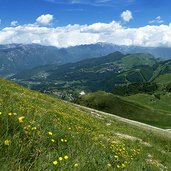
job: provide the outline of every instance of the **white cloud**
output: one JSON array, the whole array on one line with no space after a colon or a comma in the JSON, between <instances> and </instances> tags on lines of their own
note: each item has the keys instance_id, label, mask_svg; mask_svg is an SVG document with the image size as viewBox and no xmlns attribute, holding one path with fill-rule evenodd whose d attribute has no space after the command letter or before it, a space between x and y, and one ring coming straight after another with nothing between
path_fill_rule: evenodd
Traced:
<instances>
[{"instance_id":1,"label":"white cloud","mask_svg":"<svg viewBox=\"0 0 171 171\"><path fill-rule=\"evenodd\" d=\"M124 11L123 11L121 15L121 17L124 21L129 22L132 18L133 20L132 12L128 10Z\"/></svg>"},{"instance_id":2,"label":"white cloud","mask_svg":"<svg viewBox=\"0 0 171 171\"><path fill-rule=\"evenodd\" d=\"M10 25L13 27L17 26L18 25L18 21L12 21Z\"/></svg>"},{"instance_id":3,"label":"white cloud","mask_svg":"<svg viewBox=\"0 0 171 171\"><path fill-rule=\"evenodd\" d=\"M50 24L53 20L53 15L49 14L44 14L46 15L42 15L37 18L36 21L38 25L46 26Z\"/></svg>"},{"instance_id":4,"label":"white cloud","mask_svg":"<svg viewBox=\"0 0 171 171\"><path fill-rule=\"evenodd\" d=\"M32 43L36 43L44 45L50 45L58 47L64 47L80 45L85 44L91 44L101 42L111 43L119 45L126 45L147 46L154 47L158 46L162 46L171 47L171 24L167 25L148 25L143 27L135 28L127 28L123 26L119 23L115 21L108 23L96 23L89 25L69 25L62 27L50 27L42 26L35 24L19 25L15 27L7 27L0 30L0 44L20 43L24 43L28 44Z\"/></svg>"},{"instance_id":5,"label":"white cloud","mask_svg":"<svg viewBox=\"0 0 171 171\"><path fill-rule=\"evenodd\" d=\"M164 22L164 20L160 17L162 16L158 16L153 20L149 21L149 24L155 24L153 23L160 24Z\"/></svg>"}]
</instances>

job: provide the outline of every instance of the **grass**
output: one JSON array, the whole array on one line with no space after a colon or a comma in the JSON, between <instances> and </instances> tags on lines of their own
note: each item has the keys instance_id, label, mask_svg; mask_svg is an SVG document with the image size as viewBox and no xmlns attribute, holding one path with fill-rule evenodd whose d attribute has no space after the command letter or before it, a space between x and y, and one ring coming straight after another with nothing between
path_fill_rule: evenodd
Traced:
<instances>
[{"instance_id":1,"label":"grass","mask_svg":"<svg viewBox=\"0 0 171 171\"><path fill-rule=\"evenodd\" d=\"M119 97L109 93L101 92L97 92L95 93L90 93L86 95L81 97L77 102L78 103L85 106L99 110L117 115L126 118L138 121L155 126L162 128L171 128L171 114L168 109L168 111L158 110L158 108L153 108L150 106L145 104L149 104L151 103L151 99L144 99L145 95L141 97L141 96L129 96L125 98ZM170 105L165 102L165 106L167 106L170 110ZM162 102L164 106L164 101L163 103L161 99L161 104ZM155 105L158 106L158 103ZM154 96L153 99L155 99ZM171 97L170 100L171 102Z\"/></svg>"},{"instance_id":2,"label":"grass","mask_svg":"<svg viewBox=\"0 0 171 171\"><path fill-rule=\"evenodd\" d=\"M168 93L162 94L160 95L160 99L155 98L154 95L142 94L138 94L125 97L125 99L126 99L132 102L143 105L143 106L151 108L152 110L156 110L164 113L168 115L171 115L171 93L170 93L166 92Z\"/></svg>"},{"instance_id":3,"label":"grass","mask_svg":"<svg viewBox=\"0 0 171 171\"><path fill-rule=\"evenodd\" d=\"M165 135L161 132L147 129L142 127L134 126L130 124L119 121L109 116L98 115L89 110L80 107L76 107L73 105L33 91L28 90L22 87L2 79L0 79L0 166L3 171L13 170L22 171L31 170L40 171L44 170L83 171L95 171L126 170L134 171L145 170L151 171L162 170L171 170L171 138L169 133Z\"/></svg>"},{"instance_id":4,"label":"grass","mask_svg":"<svg viewBox=\"0 0 171 171\"><path fill-rule=\"evenodd\" d=\"M169 84L171 81L171 74L166 74L162 75L158 75L160 76L158 77L154 80L154 82L165 85Z\"/></svg>"}]
</instances>

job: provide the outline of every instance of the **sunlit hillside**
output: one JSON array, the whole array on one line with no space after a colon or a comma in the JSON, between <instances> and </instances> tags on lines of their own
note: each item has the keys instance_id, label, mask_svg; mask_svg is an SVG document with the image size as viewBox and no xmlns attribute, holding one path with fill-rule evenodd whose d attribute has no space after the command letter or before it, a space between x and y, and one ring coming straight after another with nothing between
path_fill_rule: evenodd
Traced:
<instances>
[{"instance_id":1,"label":"sunlit hillside","mask_svg":"<svg viewBox=\"0 0 171 171\"><path fill-rule=\"evenodd\" d=\"M13 83L0 79L0 170L21 170L19 171L32 170L38 171L47 170L54 170L73 171L71 170L88 171L126 170L135 171L144 170L153 171L162 170L164 171L171 170L171 132L147 126L139 123L133 124L131 121L117 118L110 115L109 116L100 112L91 110L49 97L49 96L28 90Z\"/></svg>"}]
</instances>

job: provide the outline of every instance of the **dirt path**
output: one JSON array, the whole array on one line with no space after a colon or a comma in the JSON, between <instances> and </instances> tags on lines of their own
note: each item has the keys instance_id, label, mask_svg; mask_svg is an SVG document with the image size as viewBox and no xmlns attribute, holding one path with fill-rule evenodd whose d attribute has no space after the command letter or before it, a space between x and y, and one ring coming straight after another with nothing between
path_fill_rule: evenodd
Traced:
<instances>
[{"instance_id":1,"label":"dirt path","mask_svg":"<svg viewBox=\"0 0 171 171\"><path fill-rule=\"evenodd\" d=\"M156 132L165 135L163 136L167 136L171 138L171 131L166 129L163 129L156 127L143 123L136 121L120 117L121 116L116 116L116 115L100 111L93 109L83 106L78 105L76 104L72 104L75 106L79 109L84 109L88 111L92 114L97 114L95 115L99 114L98 115L106 116L116 119L116 120L131 124L132 125L134 125L138 127L147 129L152 130Z\"/></svg>"}]
</instances>

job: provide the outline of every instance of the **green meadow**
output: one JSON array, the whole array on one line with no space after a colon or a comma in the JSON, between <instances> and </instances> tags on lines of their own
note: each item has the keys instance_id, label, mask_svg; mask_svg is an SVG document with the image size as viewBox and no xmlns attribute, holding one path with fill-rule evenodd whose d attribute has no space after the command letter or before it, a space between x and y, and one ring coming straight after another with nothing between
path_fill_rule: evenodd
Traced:
<instances>
[{"instance_id":1,"label":"green meadow","mask_svg":"<svg viewBox=\"0 0 171 171\"><path fill-rule=\"evenodd\" d=\"M122 121L114 117L106 115L65 102L24 88L8 81L0 79L0 165L2 171L14 170L21 171L31 170L40 171L44 170L75 171L97 171L124 170L137 171L142 170L151 171L164 170L162 171L171 170L171 133L167 131L150 128L145 125L134 125L128 122Z\"/></svg>"}]
</instances>

